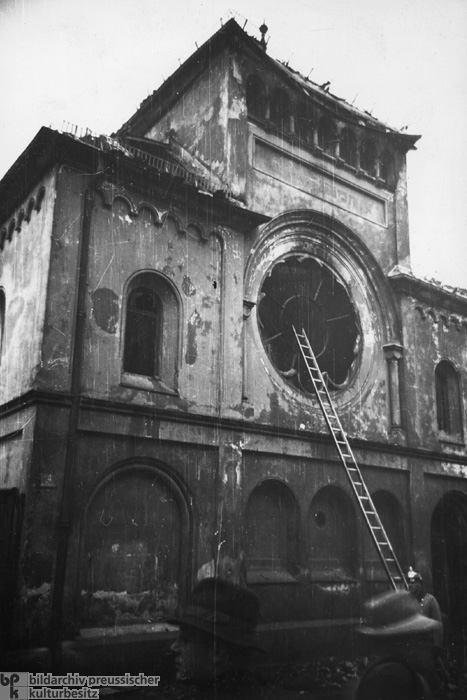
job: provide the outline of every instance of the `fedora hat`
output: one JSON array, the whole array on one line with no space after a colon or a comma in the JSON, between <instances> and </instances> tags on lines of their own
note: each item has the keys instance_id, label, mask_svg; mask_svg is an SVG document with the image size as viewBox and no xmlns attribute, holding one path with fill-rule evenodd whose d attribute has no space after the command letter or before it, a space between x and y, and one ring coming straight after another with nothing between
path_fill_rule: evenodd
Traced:
<instances>
[{"instance_id":1,"label":"fedora hat","mask_svg":"<svg viewBox=\"0 0 467 700\"><path fill-rule=\"evenodd\" d=\"M433 630L441 624L437 621L424 616L420 611L419 602L406 590L396 590L383 593L369 600L364 604L365 618L365 624L359 628L360 633L376 636L386 636L416 634L425 633Z\"/></svg>"},{"instance_id":2,"label":"fedora hat","mask_svg":"<svg viewBox=\"0 0 467 700\"><path fill-rule=\"evenodd\" d=\"M195 628L236 646L264 651L254 636L259 613L259 600L253 592L243 587L220 578L210 577L202 580L194 586L188 604L180 615L167 621L182 627Z\"/></svg>"}]
</instances>

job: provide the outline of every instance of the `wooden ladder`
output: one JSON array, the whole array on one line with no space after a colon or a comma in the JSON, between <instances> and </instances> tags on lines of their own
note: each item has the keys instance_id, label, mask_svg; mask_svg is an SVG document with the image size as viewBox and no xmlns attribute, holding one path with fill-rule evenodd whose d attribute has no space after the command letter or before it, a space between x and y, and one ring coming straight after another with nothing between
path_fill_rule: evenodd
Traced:
<instances>
[{"instance_id":1,"label":"wooden ladder","mask_svg":"<svg viewBox=\"0 0 467 700\"><path fill-rule=\"evenodd\" d=\"M379 556L392 587L396 590L402 587L407 588L407 581L365 483L361 472L335 409L334 405L308 338L303 328L299 334L293 325L293 330L319 403L330 433L333 438L340 460L346 471L349 480L360 507Z\"/></svg>"}]
</instances>

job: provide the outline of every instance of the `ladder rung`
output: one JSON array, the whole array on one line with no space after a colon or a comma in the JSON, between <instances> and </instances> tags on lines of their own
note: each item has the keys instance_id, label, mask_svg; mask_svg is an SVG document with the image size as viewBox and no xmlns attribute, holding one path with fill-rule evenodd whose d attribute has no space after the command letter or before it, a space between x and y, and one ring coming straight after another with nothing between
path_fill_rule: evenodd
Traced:
<instances>
[{"instance_id":1,"label":"ladder rung","mask_svg":"<svg viewBox=\"0 0 467 700\"><path fill-rule=\"evenodd\" d=\"M378 513L371 499L363 478L337 414L334 404L310 342L304 329L299 334L293 326L293 330L320 406L339 455L350 480L376 547L386 570L389 579L396 589L396 583L406 583L395 554L382 526ZM383 553L382 546L388 548L388 558ZM397 568L397 575L392 575L390 568L391 566L393 571ZM378 535L387 538L383 541L378 540ZM370 524L373 519L378 524L374 525ZM356 488L361 486L361 491Z\"/></svg>"}]
</instances>

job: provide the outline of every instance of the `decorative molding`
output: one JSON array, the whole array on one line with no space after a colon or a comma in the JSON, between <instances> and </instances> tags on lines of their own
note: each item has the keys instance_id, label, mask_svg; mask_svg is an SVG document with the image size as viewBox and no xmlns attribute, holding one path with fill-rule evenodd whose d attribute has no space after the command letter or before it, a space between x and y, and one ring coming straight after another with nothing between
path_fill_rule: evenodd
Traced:
<instances>
[{"instance_id":1,"label":"decorative molding","mask_svg":"<svg viewBox=\"0 0 467 700\"><path fill-rule=\"evenodd\" d=\"M29 198L25 212L24 205L19 210L1 230L0 237L0 252L4 249L6 242L11 242L15 231L19 234L21 231L24 223L29 223L34 211L38 212L41 210L43 201L45 196L45 187L41 186L35 195Z\"/></svg>"},{"instance_id":2,"label":"decorative molding","mask_svg":"<svg viewBox=\"0 0 467 700\"><path fill-rule=\"evenodd\" d=\"M144 211L149 212L154 226L158 229L165 225L167 221L171 220L174 224L180 236L189 236L193 230L200 241L204 242L208 240L210 235L216 235L221 227L217 227L208 235L200 223L194 221L190 221L183 225L180 219L174 212L167 210L160 210L152 204L144 200L136 204L129 195L127 190L124 185L119 185L106 181L102 181L96 187L97 191L101 193L104 206L108 208L112 208L116 199L120 199L128 206L129 214L132 219L137 219Z\"/></svg>"},{"instance_id":3,"label":"decorative molding","mask_svg":"<svg viewBox=\"0 0 467 700\"><path fill-rule=\"evenodd\" d=\"M435 324L442 322L447 330L451 325L456 331L460 331L463 328L467 329L467 317L455 314L450 314L444 311L438 311L432 307L423 307L420 305L414 305L414 309L418 312L422 320L431 319L432 323Z\"/></svg>"}]
</instances>

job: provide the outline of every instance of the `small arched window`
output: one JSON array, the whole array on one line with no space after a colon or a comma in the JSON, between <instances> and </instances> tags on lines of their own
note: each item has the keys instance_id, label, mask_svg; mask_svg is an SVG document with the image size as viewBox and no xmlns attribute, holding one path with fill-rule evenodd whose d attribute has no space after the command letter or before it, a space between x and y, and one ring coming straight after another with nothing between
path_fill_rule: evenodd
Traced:
<instances>
[{"instance_id":1,"label":"small arched window","mask_svg":"<svg viewBox=\"0 0 467 700\"><path fill-rule=\"evenodd\" d=\"M454 367L449 361L443 360L437 366L435 372L435 384L437 416L438 429L445 434L460 439L463 437L461 394L459 377Z\"/></svg>"},{"instance_id":2,"label":"small arched window","mask_svg":"<svg viewBox=\"0 0 467 700\"><path fill-rule=\"evenodd\" d=\"M254 75L250 75L247 79L246 88L246 100L248 115L262 119L264 119L266 115L266 105L264 84L258 76Z\"/></svg>"},{"instance_id":3,"label":"small arched window","mask_svg":"<svg viewBox=\"0 0 467 700\"><path fill-rule=\"evenodd\" d=\"M269 582L283 582L294 579L291 575L297 567L297 552L298 542L296 502L292 493L285 484L277 480L267 480L258 485L250 495L246 509L246 557L248 572L247 576L250 583Z\"/></svg>"},{"instance_id":4,"label":"small arched window","mask_svg":"<svg viewBox=\"0 0 467 700\"><path fill-rule=\"evenodd\" d=\"M339 488L335 486L326 486L318 491L311 503L308 518L308 530L310 553L310 568L312 579L327 581L351 580L355 577L357 564L356 534L355 513L347 495Z\"/></svg>"},{"instance_id":5,"label":"small arched window","mask_svg":"<svg viewBox=\"0 0 467 700\"><path fill-rule=\"evenodd\" d=\"M335 155L337 141L338 139L335 125L332 119L328 117L321 117L318 127L318 146L326 153L333 156Z\"/></svg>"},{"instance_id":6,"label":"small arched window","mask_svg":"<svg viewBox=\"0 0 467 700\"><path fill-rule=\"evenodd\" d=\"M349 165L356 167L357 163L357 140L355 135L353 131L349 128L345 128L342 132L341 136L340 147L340 157Z\"/></svg>"},{"instance_id":7,"label":"small arched window","mask_svg":"<svg viewBox=\"0 0 467 700\"><path fill-rule=\"evenodd\" d=\"M179 320L179 307L176 295L169 281L160 274L152 272L145 272L137 275L131 280L127 288L125 315L123 351L123 371L127 378L141 377L151 384L147 388L175 389L175 385L178 354Z\"/></svg>"},{"instance_id":8,"label":"small arched window","mask_svg":"<svg viewBox=\"0 0 467 700\"><path fill-rule=\"evenodd\" d=\"M372 177L376 177L377 171L376 148L374 143L371 139L367 139L361 146L360 157L360 166L363 171Z\"/></svg>"},{"instance_id":9,"label":"small arched window","mask_svg":"<svg viewBox=\"0 0 467 700\"><path fill-rule=\"evenodd\" d=\"M298 107L296 119L296 124L295 128L297 136L299 137L300 141L308 145L313 145L313 113L311 104L308 102L301 102Z\"/></svg>"},{"instance_id":10,"label":"small arched window","mask_svg":"<svg viewBox=\"0 0 467 700\"><path fill-rule=\"evenodd\" d=\"M290 133L291 114L290 107L290 102L288 94L282 89L276 89L272 95L271 104L270 118L282 132Z\"/></svg>"},{"instance_id":11,"label":"small arched window","mask_svg":"<svg viewBox=\"0 0 467 700\"><path fill-rule=\"evenodd\" d=\"M391 153L386 150L382 154L380 160L380 178L389 185L393 186L395 183L394 160Z\"/></svg>"}]
</instances>

